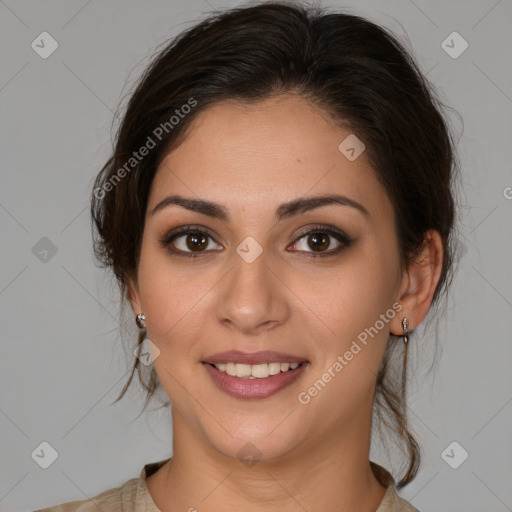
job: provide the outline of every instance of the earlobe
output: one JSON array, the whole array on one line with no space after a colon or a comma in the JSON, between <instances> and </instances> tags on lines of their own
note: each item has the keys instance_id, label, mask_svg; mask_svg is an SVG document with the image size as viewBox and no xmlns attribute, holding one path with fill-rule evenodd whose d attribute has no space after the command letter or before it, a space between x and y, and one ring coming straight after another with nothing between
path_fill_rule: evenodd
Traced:
<instances>
[{"instance_id":1,"label":"earlobe","mask_svg":"<svg viewBox=\"0 0 512 512\"><path fill-rule=\"evenodd\" d=\"M400 318L396 317L391 325L391 333L402 336L403 328L401 324L403 317L408 317L409 331L417 327L423 320L427 314L432 302L433 296L441 275L443 260L443 245L441 237L437 231L431 230L426 233L423 247L417 257L409 263L404 271L403 285L401 288L397 300L402 306Z\"/></svg>"}]
</instances>

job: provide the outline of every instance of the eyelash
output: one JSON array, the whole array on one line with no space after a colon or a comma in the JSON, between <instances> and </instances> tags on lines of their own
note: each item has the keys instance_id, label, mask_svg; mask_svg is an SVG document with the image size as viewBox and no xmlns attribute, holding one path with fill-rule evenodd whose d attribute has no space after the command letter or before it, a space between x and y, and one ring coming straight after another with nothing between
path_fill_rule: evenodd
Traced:
<instances>
[{"instance_id":1,"label":"eyelash","mask_svg":"<svg viewBox=\"0 0 512 512\"><path fill-rule=\"evenodd\" d=\"M301 254L305 254L306 258L330 257L336 255L353 244L354 240L344 233L326 226L317 225L298 235L292 245L294 245L303 238L312 234L326 234L336 239L340 244L337 248L326 252L321 252L317 253L308 251L297 251ZM200 234L205 235L217 243L212 235L207 230L198 228L191 226L184 226L168 233L160 241L161 245L175 255L182 257L197 258L202 256L211 251L193 252L189 252L178 249L171 249L170 246L176 239L185 234Z\"/></svg>"}]
</instances>

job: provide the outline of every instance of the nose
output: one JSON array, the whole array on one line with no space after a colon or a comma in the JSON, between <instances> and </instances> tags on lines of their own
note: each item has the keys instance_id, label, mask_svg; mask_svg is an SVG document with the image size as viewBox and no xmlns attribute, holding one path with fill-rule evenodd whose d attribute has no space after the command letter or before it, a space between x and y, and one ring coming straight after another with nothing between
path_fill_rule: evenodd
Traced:
<instances>
[{"instance_id":1,"label":"nose","mask_svg":"<svg viewBox=\"0 0 512 512\"><path fill-rule=\"evenodd\" d=\"M290 312L287 297L287 289L280 278L277 269L273 268L264 250L254 261L249 263L236 253L233 256L233 267L222 283L217 305L217 314L219 321L228 327L248 335L271 329L285 322Z\"/></svg>"}]
</instances>

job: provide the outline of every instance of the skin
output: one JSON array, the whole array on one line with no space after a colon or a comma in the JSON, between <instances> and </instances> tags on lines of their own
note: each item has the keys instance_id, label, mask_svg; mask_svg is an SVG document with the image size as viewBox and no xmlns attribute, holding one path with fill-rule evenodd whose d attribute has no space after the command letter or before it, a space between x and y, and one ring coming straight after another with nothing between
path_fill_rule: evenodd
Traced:
<instances>
[{"instance_id":1,"label":"skin","mask_svg":"<svg viewBox=\"0 0 512 512\"><path fill-rule=\"evenodd\" d=\"M369 461L371 418L376 376L390 333L402 335L401 318L408 317L411 331L426 317L441 270L442 244L438 232L428 232L423 250L418 259L401 269L393 208L364 154L350 162L337 147L351 132L340 128L323 112L300 97L287 94L255 104L224 102L201 113L193 122L186 140L166 157L158 169L150 193L137 276L131 280L130 301L134 314L145 313L148 338L161 350L153 365L172 403L173 431L173 458L146 481L152 498L160 510L237 511L376 511L386 491L371 472ZM201 362L210 354L233 349L249 352L272 349L309 360L308 369L295 383L269 398L254 400L234 399L214 386ZM376 322L396 302L403 308L306 406L298 402L297 394L308 389L350 346L359 333ZM179 257L159 242L171 229L187 225L208 229L213 237L198 258ZM299 198L339 193L363 205L368 215L350 206L328 205L276 222L274 213L279 204ZM319 251L303 231L318 224L344 231L355 241L333 257L307 257ZM153 208L171 193L224 204L232 219L227 223L173 204L151 215ZM264 250L254 262L248 263L235 252L238 245L250 235ZM249 441L258 449L261 459L249 468L236 455ZM184 234L173 242L175 248L193 253ZM331 236L324 252L330 252L341 244Z\"/></svg>"}]
</instances>

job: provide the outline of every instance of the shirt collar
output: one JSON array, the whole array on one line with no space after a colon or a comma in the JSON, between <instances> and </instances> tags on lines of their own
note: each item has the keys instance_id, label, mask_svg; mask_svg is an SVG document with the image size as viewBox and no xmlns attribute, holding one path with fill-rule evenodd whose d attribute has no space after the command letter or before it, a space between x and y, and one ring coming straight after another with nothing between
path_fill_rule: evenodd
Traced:
<instances>
[{"instance_id":1,"label":"shirt collar","mask_svg":"<svg viewBox=\"0 0 512 512\"><path fill-rule=\"evenodd\" d=\"M170 458L146 464L142 469L137 484L135 495L123 497L123 510L137 512L141 511L150 512L161 512L155 504L150 494L145 480L154 473L170 460ZM381 484L387 489L382 501L376 512L392 512L396 510L402 510L405 503L397 494L393 477L385 468L372 461L369 461L372 471ZM412 506L409 510L414 511L415 510ZM125 505L125 497L126 499L126 508Z\"/></svg>"}]
</instances>

